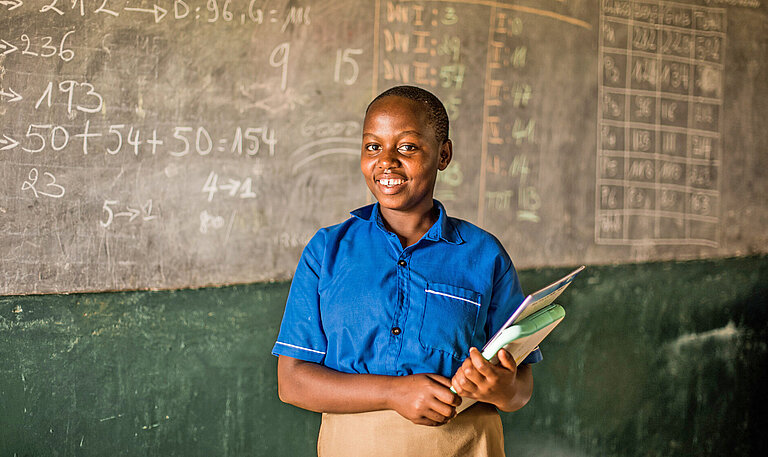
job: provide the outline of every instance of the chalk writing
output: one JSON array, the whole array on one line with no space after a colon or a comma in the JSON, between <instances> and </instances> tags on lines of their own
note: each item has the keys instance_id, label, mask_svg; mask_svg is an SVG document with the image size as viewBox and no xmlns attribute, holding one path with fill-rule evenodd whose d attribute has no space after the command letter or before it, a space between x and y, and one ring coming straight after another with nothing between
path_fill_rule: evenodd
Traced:
<instances>
[{"instance_id":1,"label":"chalk writing","mask_svg":"<svg viewBox=\"0 0 768 457\"><path fill-rule=\"evenodd\" d=\"M384 50L382 65L384 80L407 84L414 84L451 89L457 93L461 90L466 72L466 66L461 60L461 39L453 32L442 32L455 28L460 19L455 7L435 8L428 8L422 5L387 2L386 11L386 26L382 31ZM409 24L414 27L404 27Z\"/></svg>"},{"instance_id":2,"label":"chalk writing","mask_svg":"<svg viewBox=\"0 0 768 457\"><path fill-rule=\"evenodd\" d=\"M219 183L219 175L211 170L202 188L202 192L207 194L207 200L211 202L217 192L224 191L229 197L237 197L242 199L251 198L256 198L256 194L252 189L252 179L249 177L242 180L229 178L223 179Z\"/></svg>"},{"instance_id":3,"label":"chalk writing","mask_svg":"<svg viewBox=\"0 0 768 457\"><path fill-rule=\"evenodd\" d=\"M349 137L360 134L361 124L356 121L322 121L318 122L314 119L308 119L301 125L301 135L313 138L319 138L337 136L344 136Z\"/></svg>"},{"instance_id":4,"label":"chalk writing","mask_svg":"<svg viewBox=\"0 0 768 457\"><path fill-rule=\"evenodd\" d=\"M68 113L72 113L73 109L87 113L95 113L101 111L104 105L103 97L97 92L92 84L85 82L81 83L73 80L65 80L58 83L57 88L58 90L57 95L62 94L66 95L66 105ZM54 90L54 83L50 81L34 106L36 110L42 106L51 107ZM77 91L78 100L82 99L82 103L73 104L73 100Z\"/></svg>"},{"instance_id":5,"label":"chalk writing","mask_svg":"<svg viewBox=\"0 0 768 457\"><path fill-rule=\"evenodd\" d=\"M280 246L284 248L300 248L306 246L312 237L314 233L303 233L303 234L283 232L273 237L273 244Z\"/></svg>"},{"instance_id":6,"label":"chalk writing","mask_svg":"<svg viewBox=\"0 0 768 457\"><path fill-rule=\"evenodd\" d=\"M225 138L219 139L216 145L205 127L191 127L183 126L174 128L173 137L177 140L179 149L168 152L175 157L182 157L188 155L194 145L194 151L199 155L208 155L215 147L216 151L224 152L229 141ZM241 155L245 152L246 156L253 156L259 153L262 142L267 145L270 157L274 155L277 142L274 129L263 127L250 127L245 129L237 127L230 145L230 152ZM194 134L194 141L190 140Z\"/></svg>"},{"instance_id":7,"label":"chalk writing","mask_svg":"<svg viewBox=\"0 0 768 457\"><path fill-rule=\"evenodd\" d=\"M436 182L440 184L436 192L437 198L442 201L449 201L456 200L459 188L464 181L464 177L461 163L455 160L453 160L447 169L438 173Z\"/></svg>"},{"instance_id":8,"label":"chalk writing","mask_svg":"<svg viewBox=\"0 0 768 457\"><path fill-rule=\"evenodd\" d=\"M11 103L20 101L24 98L20 94L13 90L13 89L9 87L4 90L0 89L0 99L5 98L7 103Z\"/></svg>"},{"instance_id":9,"label":"chalk writing","mask_svg":"<svg viewBox=\"0 0 768 457\"><path fill-rule=\"evenodd\" d=\"M199 229L200 233L205 234L212 230L217 230L224 227L225 222L223 217L209 214L207 210L205 210L200 213L200 222Z\"/></svg>"},{"instance_id":10,"label":"chalk writing","mask_svg":"<svg viewBox=\"0 0 768 457\"><path fill-rule=\"evenodd\" d=\"M346 137L329 137L312 141L305 144L298 148L290 154L291 159L293 163L292 172L295 174L304 167L313 162L329 156L340 155L345 155L358 158L360 154L361 141L359 137L352 138Z\"/></svg>"},{"instance_id":11,"label":"chalk writing","mask_svg":"<svg viewBox=\"0 0 768 457\"><path fill-rule=\"evenodd\" d=\"M128 223L136 221L141 222L148 222L156 219L157 215L153 214L153 203L151 199L142 204L135 206L121 206L120 201L116 200L105 200L101 210L105 213L106 220L99 221L101 228L108 228L117 220L121 219ZM117 207L121 210L116 212L114 207Z\"/></svg>"},{"instance_id":12,"label":"chalk writing","mask_svg":"<svg viewBox=\"0 0 768 457\"><path fill-rule=\"evenodd\" d=\"M28 190L32 192L35 198L42 196L53 198L62 198L65 194L65 188L56 182L55 176L49 172L44 172L43 175L45 179L41 184L44 186L38 190L38 184L39 172L37 168L32 168L29 172L28 179L24 181L21 187L22 191Z\"/></svg>"},{"instance_id":13,"label":"chalk writing","mask_svg":"<svg viewBox=\"0 0 768 457\"><path fill-rule=\"evenodd\" d=\"M363 49L358 49L346 48L346 49L337 49L336 61L334 73L334 82L338 83L342 82L346 85L351 85L355 83L359 74L359 66L356 60L351 56L358 55L363 55ZM348 73L348 76L342 79L342 66L344 66L344 70Z\"/></svg>"},{"instance_id":14,"label":"chalk writing","mask_svg":"<svg viewBox=\"0 0 768 457\"><path fill-rule=\"evenodd\" d=\"M486 73L486 89L483 148L483 163L485 195L478 203L481 221L487 210L498 212L513 211L517 221L537 222L541 219L538 214L542 201L535 184L538 174L537 166L530 158L538 156L537 134L537 120L529 115L534 93L532 84L522 75L529 59L529 46L523 35L525 23L519 16L492 7Z\"/></svg>"},{"instance_id":15,"label":"chalk writing","mask_svg":"<svg viewBox=\"0 0 768 457\"><path fill-rule=\"evenodd\" d=\"M91 121L87 119L81 129L50 124L29 124L22 143L5 133L0 141L0 150L9 150L19 147L25 152L38 153L48 149L55 151L62 151L74 140L80 140L84 156L99 150L110 156L126 153L131 153L136 156L145 153L154 155L160 152L165 152L174 157L182 157L192 154L204 156L214 153L225 153L249 157L258 155L262 150L270 156L274 156L278 141L275 130L266 126L260 127L236 127L232 136L217 139L204 127L180 126L174 127L172 132L158 132L158 128L145 128L137 125L115 124L98 127L91 127ZM85 112L89 112L96 108L72 104L71 97L66 104L70 112L73 108ZM45 94L40 100L49 100ZM94 145L96 138L100 141ZM161 145L167 149L161 150Z\"/></svg>"},{"instance_id":16,"label":"chalk writing","mask_svg":"<svg viewBox=\"0 0 768 457\"><path fill-rule=\"evenodd\" d=\"M725 13L722 9L684 5L662 1L633 1L601 2L600 68L599 132L595 234L597 243L614 244L694 244L716 247L719 205L718 174L720 159L714 151L719 150Z\"/></svg>"},{"instance_id":17,"label":"chalk writing","mask_svg":"<svg viewBox=\"0 0 768 457\"><path fill-rule=\"evenodd\" d=\"M75 33L75 30L70 30L62 35L60 39L55 42L52 36L34 37L31 38L28 34L21 34L18 40L20 42L18 46L4 39L0 39L0 55L7 56L12 54L18 50L22 56L40 57L44 58L59 57L62 61L69 62L75 57L75 52L70 46L68 39L71 35Z\"/></svg>"},{"instance_id":18,"label":"chalk writing","mask_svg":"<svg viewBox=\"0 0 768 457\"><path fill-rule=\"evenodd\" d=\"M486 191L485 196L487 200L487 205L488 209L498 210L496 211L508 210L512 208L512 203L514 194L514 190L506 190L504 191Z\"/></svg>"},{"instance_id":19,"label":"chalk writing","mask_svg":"<svg viewBox=\"0 0 768 457\"><path fill-rule=\"evenodd\" d=\"M269 63L272 67L281 68L281 82L280 87L282 91L285 91L287 86L287 81L288 63L290 48L290 42L285 42L274 48L269 57Z\"/></svg>"},{"instance_id":20,"label":"chalk writing","mask_svg":"<svg viewBox=\"0 0 768 457\"><path fill-rule=\"evenodd\" d=\"M36 12L57 17L73 14L84 16L92 14L115 18L125 15L136 21L146 20L156 23L171 20L190 20L197 23L212 24L262 24L279 26L279 32L285 32L292 27L311 25L311 7L292 6L284 8L269 8L269 0L234 1L230 0L173 0L172 5L165 4L166 8L157 3L138 6L134 3L111 0L47 0ZM23 0L6 0L0 3L8 7L8 11L24 6Z\"/></svg>"},{"instance_id":21,"label":"chalk writing","mask_svg":"<svg viewBox=\"0 0 768 457\"><path fill-rule=\"evenodd\" d=\"M21 0L3 0L5 1L0 1L0 5L5 6L9 9L6 11L11 11L23 5L23 1Z\"/></svg>"}]
</instances>

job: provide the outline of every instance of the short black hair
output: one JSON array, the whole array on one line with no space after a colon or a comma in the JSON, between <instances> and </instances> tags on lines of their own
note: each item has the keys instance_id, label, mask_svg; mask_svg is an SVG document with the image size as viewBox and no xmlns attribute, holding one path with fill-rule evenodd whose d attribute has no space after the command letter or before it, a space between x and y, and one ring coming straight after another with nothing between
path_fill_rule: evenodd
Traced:
<instances>
[{"instance_id":1,"label":"short black hair","mask_svg":"<svg viewBox=\"0 0 768 457\"><path fill-rule=\"evenodd\" d=\"M433 128L436 138L441 146L449 139L449 121L445 107L439 99L432 93L424 89L413 86L403 85L393 87L379 94L368 106L366 110L366 115L373 104L379 100L389 96L398 96L421 103L425 106L427 113L427 123Z\"/></svg>"}]
</instances>

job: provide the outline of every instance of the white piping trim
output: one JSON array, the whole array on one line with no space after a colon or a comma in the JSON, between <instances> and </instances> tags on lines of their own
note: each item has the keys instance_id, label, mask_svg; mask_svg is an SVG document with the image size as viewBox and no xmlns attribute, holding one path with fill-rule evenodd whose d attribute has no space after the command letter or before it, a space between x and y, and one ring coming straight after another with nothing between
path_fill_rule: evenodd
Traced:
<instances>
[{"instance_id":1,"label":"white piping trim","mask_svg":"<svg viewBox=\"0 0 768 457\"><path fill-rule=\"evenodd\" d=\"M463 301L473 304L476 306L481 307L481 304L477 302L464 298L444 293L436 291L429 289L425 289L425 292L433 294L447 297L460 300Z\"/></svg>"},{"instance_id":2,"label":"white piping trim","mask_svg":"<svg viewBox=\"0 0 768 457\"><path fill-rule=\"evenodd\" d=\"M326 352L323 352L299 346L281 342L277 341L276 340L276 344L278 344L293 348L307 351L319 354L326 355Z\"/></svg>"}]
</instances>

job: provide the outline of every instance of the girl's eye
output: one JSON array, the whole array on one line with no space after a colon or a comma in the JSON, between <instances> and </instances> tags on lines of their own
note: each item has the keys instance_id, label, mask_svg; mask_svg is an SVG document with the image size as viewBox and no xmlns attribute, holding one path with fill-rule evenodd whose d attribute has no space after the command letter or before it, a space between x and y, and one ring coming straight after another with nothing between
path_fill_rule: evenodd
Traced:
<instances>
[{"instance_id":1,"label":"girl's eye","mask_svg":"<svg viewBox=\"0 0 768 457\"><path fill-rule=\"evenodd\" d=\"M365 148L367 151L374 152L378 151L380 148L380 146L376 144L369 144L365 146Z\"/></svg>"},{"instance_id":2,"label":"girl's eye","mask_svg":"<svg viewBox=\"0 0 768 457\"><path fill-rule=\"evenodd\" d=\"M399 145L398 150L402 153L411 153L417 150L416 146L410 144Z\"/></svg>"}]
</instances>

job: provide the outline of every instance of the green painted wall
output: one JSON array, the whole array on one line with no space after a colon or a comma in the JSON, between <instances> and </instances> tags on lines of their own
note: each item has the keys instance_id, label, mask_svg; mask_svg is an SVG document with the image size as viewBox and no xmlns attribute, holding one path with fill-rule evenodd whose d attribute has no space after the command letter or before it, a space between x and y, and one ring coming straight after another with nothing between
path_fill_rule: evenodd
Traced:
<instances>
[{"instance_id":1,"label":"green painted wall","mask_svg":"<svg viewBox=\"0 0 768 457\"><path fill-rule=\"evenodd\" d=\"M0 297L0 456L313 456L319 416L280 403L276 394L275 358L269 354L280 321L288 283L275 283L180 291ZM765 438L768 374L768 256L703 261L588 267L560 300L568 312L565 320L543 344L545 359L535 370L535 392L531 403L518 413L504 415L509 456L747 456L768 454ZM531 291L565 273L567 269L523 270L520 275L525 291Z\"/></svg>"}]
</instances>

